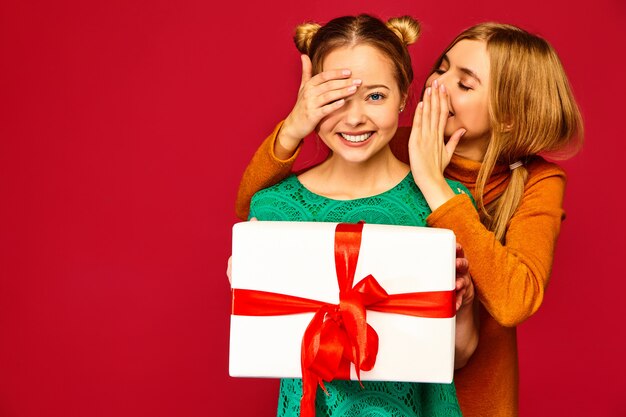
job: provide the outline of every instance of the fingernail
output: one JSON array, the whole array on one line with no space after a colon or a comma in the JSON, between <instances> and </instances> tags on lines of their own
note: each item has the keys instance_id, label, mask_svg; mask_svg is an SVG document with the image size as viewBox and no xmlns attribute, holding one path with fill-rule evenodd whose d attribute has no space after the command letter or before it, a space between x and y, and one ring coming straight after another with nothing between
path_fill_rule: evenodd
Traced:
<instances>
[{"instance_id":1,"label":"fingernail","mask_svg":"<svg viewBox=\"0 0 626 417\"><path fill-rule=\"evenodd\" d=\"M445 85L441 84L440 88L441 92L445 93L446 91Z\"/></svg>"},{"instance_id":2,"label":"fingernail","mask_svg":"<svg viewBox=\"0 0 626 417\"><path fill-rule=\"evenodd\" d=\"M430 96L431 94L431 87L428 87L426 91L427 95Z\"/></svg>"},{"instance_id":3,"label":"fingernail","mask_svg":"<svg viewBox=\"0 0 626 417\"><path fill-rule=\"evenodd\" d=\"M461 134L462 137L466 132L466 131L464 128L463 131Z\"/></svg>"},{"instance_id":4,"label":"fingernail","mask_svg":"<svg viewBox=\"0 0 626 417\"><path fill-rule=\"evenodd\" d=\"M438 81L436 80L434 80L433 85L433 86L436 90L438 87Z\"/></svg>"},{"instance_id":5,"label":"fingernail","mask_svg":"<svg viewBox=\"0 0 626 417\"><path fill-rule=\"evenodd\" d=\"M361 79L354 79L353 82L354 85L361 85L362 81Z\"/></svg>"},{"instance_id":6,"label":"fingernail","mask_svg":"<svg viewBox=\"0 0 626 417\"><path fill-rule=\"evenodd\" d=\"M419 102L418 104L418 108L420 108L420 110L423 106L423 102Z\"/></svg>"},{"instance_id":7,"label":"fingernail","mask_svg":"<svg viewBox=\"0 0 626 417\"><path fill-rule=\"evenodd\" d=\"M355 92L357 88L356 86L351 86L347 88L348 92Z\"/></svg>"},{"instance_id":8,"label":"fingernail","mask_svg":"<svg viewBox=\"0 0 626 417\"><path fill-rule=\"evenodd\" d=\"M350 70L344 69L343 71L342 69L342 74L347 76L348 75L352 74L351 73L351 71Z\"/></svg>"}]
</instances>

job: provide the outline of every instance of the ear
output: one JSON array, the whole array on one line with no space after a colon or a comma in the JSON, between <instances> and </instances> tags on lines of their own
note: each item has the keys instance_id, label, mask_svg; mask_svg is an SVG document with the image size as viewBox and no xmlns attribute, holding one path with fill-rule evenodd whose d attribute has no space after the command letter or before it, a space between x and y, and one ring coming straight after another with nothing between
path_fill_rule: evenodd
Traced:
<instances>
[{"instance_id":1,"label":"ear","mask_svg":"<svg viewBox=\"0 0 626 417\"><path fill-rule=\"evenodd\" d=\"M407 100L408 94L404 94L401 99L399 110L400 114L404 110L406 106L406 102Z\"/></svg>"},{"instance_id":2,"label":"ear","mask_svg":"<svg viewBox=\"0 0 626 417\"><path fill-rule=\"evenodd\" d=\"M500 128L501 132L506 133L508 133L512 131L513 127L513 122L509 122L505 123L501 123L501 127Z\"/></svg>"}]
</instances>

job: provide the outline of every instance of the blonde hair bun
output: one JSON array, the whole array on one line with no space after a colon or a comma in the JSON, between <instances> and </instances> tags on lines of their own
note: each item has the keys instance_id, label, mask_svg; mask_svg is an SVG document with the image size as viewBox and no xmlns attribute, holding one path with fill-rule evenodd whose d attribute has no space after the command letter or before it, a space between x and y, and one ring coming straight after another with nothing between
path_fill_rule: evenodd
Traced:
<instances>
[{"instance_id":1,"label":"blonde hair bun","mask_svg":"<svg viewBox=\"0 0 626 417\"><path fill-rule=\"evenodd\" d=\"M298 25L295 30L294 39L295 44L298 50L303 54L309 55L310 48L312 40L314 36L321 27L318 23L309 22Z\"/></svg>"},{"instance_id":2,"label":"blonde hair bun","mask_svg":"<svg viewBox=\"0 0 626 417\"><path fill-rule=\"evenodd\" d=\"M388 28L394 32L402 41L406 45L414 44L419 38L421 31L421 27L419 22L411 16L405 15L406 16L397 17L389 19L386 24Z\"/></svg>"}]
</instances>

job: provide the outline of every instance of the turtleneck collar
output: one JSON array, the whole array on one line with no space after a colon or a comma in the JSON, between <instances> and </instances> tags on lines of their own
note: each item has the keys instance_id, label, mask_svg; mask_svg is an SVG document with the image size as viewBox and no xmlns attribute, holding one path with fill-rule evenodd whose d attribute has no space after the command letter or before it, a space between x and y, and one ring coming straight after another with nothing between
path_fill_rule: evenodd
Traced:
<instances>
[{"instance_id":1,"label":"turtleneck collar","mask_svg":"<svg viewBox=\"0 0 626 417\"><path fill-rule=\"evenodd\" d=\"M475 192L477 177L482 163L461 157L457 155L453 155L449 164L444 174L447 178L458 181L465 184L477 201L477 197ZM507 164L498 163L494 167L493 171L486 184L483 194L483 200L484 204L488 204L500 196L507 186L510 176L510 170Z\"/></svg>"}]
</instances>

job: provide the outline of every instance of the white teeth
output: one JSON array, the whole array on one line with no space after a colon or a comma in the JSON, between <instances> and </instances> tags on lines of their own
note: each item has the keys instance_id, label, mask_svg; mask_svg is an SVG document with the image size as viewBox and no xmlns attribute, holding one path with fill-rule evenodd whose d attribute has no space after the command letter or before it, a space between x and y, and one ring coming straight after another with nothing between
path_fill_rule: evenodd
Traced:
<instances>
[{"instance_id":1,"label":"white teeth","mask_svg":"<svg viewBox=\"0 0 626 417\"><path fill-rule=\"evenodd\" d=\"M350 135L342 133L339 134L346 140L350 142L357 143L362 142L368 139L373 133L374 132L370 132L368 133L357 135Z\"/></svg>"}]
</instances>

